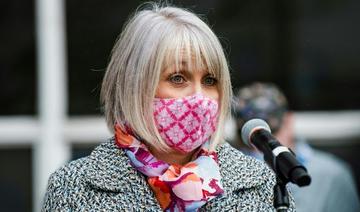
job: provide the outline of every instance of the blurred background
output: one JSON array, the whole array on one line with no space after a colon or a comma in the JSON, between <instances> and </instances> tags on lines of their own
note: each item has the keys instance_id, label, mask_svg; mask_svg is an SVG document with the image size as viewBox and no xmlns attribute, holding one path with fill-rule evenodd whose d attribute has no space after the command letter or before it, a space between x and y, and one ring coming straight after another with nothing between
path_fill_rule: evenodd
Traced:
<instances>
[{"instance_id":1,"label":"blurred background","mask_svg":"<svg viewBox=\"0 0 360 212\"><path fill-rule=\"evenodd\" d=\"M142 1L130 0L76 0L14 0L0 2L0 144L0 211L37 211L50 173L66 161L87 155L93 147L110 136L102 117L99 102L100 85L112 47L122 28L123 23ZM186 7L199 14L203 15L220 39L228 56L234 90L245 84L255 81L275 82L284 92L289 99L290 106L296 113L296 131L306 137L314 147L333 153L347 162L351 167L356 178L358 189L360 182L360 29L356 20L360 20L360 1L352 0L296 0L292 1L280 0L198 0L171 1L176 5Z\"/></svg>"}]
</instances>

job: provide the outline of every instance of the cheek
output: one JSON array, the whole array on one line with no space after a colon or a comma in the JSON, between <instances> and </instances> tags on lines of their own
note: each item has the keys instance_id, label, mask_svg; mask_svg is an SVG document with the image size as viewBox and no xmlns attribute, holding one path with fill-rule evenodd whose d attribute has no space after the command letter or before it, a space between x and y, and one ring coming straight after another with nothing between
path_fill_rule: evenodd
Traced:
<instances>
[{"instance_id":1,"label":"cheek","mask_svg":"<svg viewBox=\"0 0 360 212\"><path fill-rule=\"evenodd\" d=\"M166 97L169 92L163 81L160 81L158 86L157 87L155 97L158 98L168 98Z\"/></svg>"},{"instance_id":2,"label":"cheek","mask_svg":"<svg viewBox=\"0 0 360 212\"><path fill-rule=\"evenodd\" d=\"M157 98L172 98L168 95L172 92L170 92L169 89L161 87L158 86L155 96Z\"/></svg>"},{"instance_id":3,"label":"cheek","mask_svg":"<svg viewBox=\"0 0 360 212\"><path fill-rule=\"evenodd\" d=\"M157 98L178 98L186 96L186 90L184 89L177 89L169 85L170 84L165 81L161 81L163 82L160 82L157 88L155 96Z\"/></svg>"},{"instance_id":4,"label":"cheek","mask_svg":"<svg viewBox=\"0 0 360 212\"><path fill-rule=\"evenodd\" d=\"M212 88L214 89L205 89L203 93L206 96L219 102L220 98L220 93L218 89L216 88Z\"/></svg>"}]
</instances>

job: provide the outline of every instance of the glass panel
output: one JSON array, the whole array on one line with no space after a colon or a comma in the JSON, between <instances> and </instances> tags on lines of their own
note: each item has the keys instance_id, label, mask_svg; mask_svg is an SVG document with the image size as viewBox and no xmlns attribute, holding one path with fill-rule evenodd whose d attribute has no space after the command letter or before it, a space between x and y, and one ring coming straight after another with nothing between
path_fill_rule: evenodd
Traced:
<instances>
[{"instance_id":1,"label":"glass panel","mask_svg":"<svg viewBox=\"0 0 360 212\"><path fill-rule=\"evenodd\" d=\"M66 1L67 17L67 26L69 83L69 110L70 114L97 114L100 112L99 103L99 94L101 82L107 63L109 55L116 38L121 31L122 25L131 11L137 7L139 2L135 1L120 1L112 0L103 2L101 1L89 1L82 0L78 1Z\"/></svg>"},{"instance_id":2,"label":"glass panel","mask_svg":"<svg viewBox=\"0 0 360 212\"><path fill-rule=\"evenodd\" d=\"M0 196L1 202L0 207L0 211L4 211L21 212L31 211L32 207L32 152L30 148L11 148L1 149L0 147Z\"/></svg>"},{"instance_id":3,"label":"glass panel","mask_svg":"<svg viewBox=\"0 0 360 212\"><path fill-rule=\"evenodd\" d=\"M100 145L95 143L90 143L88 144L73 144L72 147L72 151L71 156L72 160L76 159L90 155L90 154L96 146Z\"/></svg>"},{"instance_id":4,"label":"glass panel","mask_svg":"<svg viewBox=\"0 0 360 212\"><path fill-rule=\"evenodd\" d=\"M353 0L343 1L320 1L314 4L311 0L301 1L225 1L190 0L186 1L174 1L174 5L181 5L206 16L208 21L222 41L228 55L232 73L232 80L235 89L252 81L271 81L276 83L283 89L290 100L290 106L296 110L360 109L360 92L353 92L360 90L360 62L358 56L360 29L353 20L360 20L360 15L358 11L360 1ZM69 60L70 98L70 114L99 114L99 93L101 80L113 43L120 32L124 21L142 1L124 1L110 0L105 2L79 0L81 1L67 1L67 19Z\"/></svg>"},{"instance_id":5,"label":"glass panel","mask_svg":"<svg viewBox=\"0 0 360 212\"><path fill-rule=\"evenodd\" d=\"M1 25L0 30L0 92L1 99L0 110L0 115L4 115L35 114L36 110L36 82L35 59L35 39L34 16L34 1L12 0L14 1L0 1L0 20Z\"/></svg>"}]
</instances>

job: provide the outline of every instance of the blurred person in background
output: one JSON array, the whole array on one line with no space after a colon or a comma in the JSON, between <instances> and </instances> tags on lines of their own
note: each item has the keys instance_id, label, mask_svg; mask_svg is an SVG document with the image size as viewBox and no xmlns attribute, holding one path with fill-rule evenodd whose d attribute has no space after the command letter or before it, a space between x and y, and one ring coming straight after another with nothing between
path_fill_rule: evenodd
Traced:
<instances>
[{"instance_id":1,"label":"blurred person in background","mask_svg":"<svg viewBox=\"0 0 360 212\"><path fill-rule=\"evenodd\" d=\"M241 140L241 129L245 122L254 118L259 118L265 120L269 125L274 136L284 145L292 149L295 153L298 159L307 169L312 178L312 182L309 186L300 188L293 184L289 184L295 199L297 211L302 212L314 211L319 212L354 212L360 210L359 201L355 183L350 169L344 162L333 155L314 149L309 145L303 137L294 134L294 114L288 109L288 105L286 97L274 84L255 82L239 89L233 105L233 110L236 123L237 131L236 141L233 145L244 153L255 157L262 160L263 156L260 152L245 145Z\"/></svg>"},{"instance_id":2,"label":"blurred person in background","mask_svg":"<svg viewBox=\"0 0 360 212\"><path fill-rule=\"evenodd\" d=\"M43 211L184 211L231 211L273 211L273 187L275 183L275 176L264 163L241 153L225 143L222 135L224 122L230 114L230 100L232 96L230 76L225 56L219 40L209 27L193 13L179 8L154 4L145 4L127 23L114 47L103 81L101 94L106 120L115 137L100 145L87 157L74 161L64 166L51 175L43 207ZM294 202L292 197L289 211L294 211Z\"/></svg>"}]
</instances>

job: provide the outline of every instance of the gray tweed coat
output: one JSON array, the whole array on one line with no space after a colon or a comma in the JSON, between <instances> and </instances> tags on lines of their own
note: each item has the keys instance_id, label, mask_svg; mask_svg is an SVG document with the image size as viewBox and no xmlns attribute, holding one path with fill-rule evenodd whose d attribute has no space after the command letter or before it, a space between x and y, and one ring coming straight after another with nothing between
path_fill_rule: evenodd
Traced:
<instances>
[{"instance_id":1,"label":"gray tweed coat","mask_svg":"<svg viewBox=\"0 0 360 212\"><path fill-rule=\"evenodd\" d=\"M90 156L76 160L62 167L51 175L44 201L42 211L162 211L152 191L149 187L144 176L132 168L126 155L123 150L119 149L115 146L114 142L111 138L109 141L101 144L92 152ZM225 143L217 147L223 186L225 191L223 195L213 199L202 207L200 211L274 211L272 204L273 196L274 176L272 172L264 163L244 155L240 152L234 149L229 144ZM294 203L291 197L291 209L288 211L294 211Z\"/></svg>"}]
</instances>

